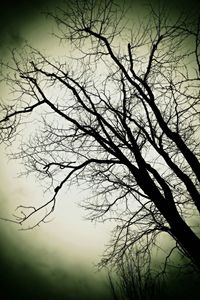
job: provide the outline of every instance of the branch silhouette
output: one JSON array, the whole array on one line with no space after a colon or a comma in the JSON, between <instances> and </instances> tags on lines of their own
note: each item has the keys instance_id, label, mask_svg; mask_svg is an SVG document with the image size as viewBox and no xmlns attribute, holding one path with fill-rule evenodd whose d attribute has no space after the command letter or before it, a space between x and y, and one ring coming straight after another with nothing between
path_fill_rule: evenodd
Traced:
<instances>
[{"instance_id":1,"label":"branch silhouette","mask_svg":"<svg viewBox=\"0 0 200 300\"><path fill-rule=\"evenodd\" d=\"M56 21L59 29L58 39L69 40L73 48L79 52L79 57L71 57L71 64L66 61L51 58L30 46L26 46L21 53L12 52L14 66L2 63L2 67L11 70L8 75L3 74L5 80L11 87L16 96L11 105L1 105L0 127L1 131L0 136L2 144L17 139L18 130L22 130L26 121L39 118L39 126L35 131L35 135L21 145L21 151L14 154L14 158L23 160L28 174L34 172L42 179L49 181L53 197L40 207L20 206L21 215L13 221L21 225L39 212L45 210L44 215L32 228L47 220L49 215L54 211L59 192L67 185L85 183L95 194L82 205L88 210L88 218L101 221L112 219L116 224L111 244L101 264L118 262L133 245L140 245L141 253L151 245L155 245L159 235L164 232L173 238L177 246L197 269L200 269L200 242L198 234L188 222L190 215L196 215L199 219L200 207L199 183L200 179L199 144L199 82L200 78L199 57L200 38L199 21L193 23L183 16L172 22L163 11L158 13L151 9L149 20L128 30L125 21L125 10L111 1L99 1L94 5L93 1L77 1L66 11L62 9L48 15ZM127 43L127 32L131 32Z\"/></svg>"}]
</instances>

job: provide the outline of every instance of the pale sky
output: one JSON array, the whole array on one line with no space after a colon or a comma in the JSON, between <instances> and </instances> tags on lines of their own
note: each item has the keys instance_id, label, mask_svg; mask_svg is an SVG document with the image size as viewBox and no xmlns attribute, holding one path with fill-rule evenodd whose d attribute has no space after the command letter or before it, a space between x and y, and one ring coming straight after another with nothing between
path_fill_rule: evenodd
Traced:
<instances>
[{"instance_id":1,"label":"pale sky","mask_svg":"<svg viewBox=\"0 0 200 300\"><path fill-rule=\"evenodd\" d=\"M17 225L0 221L6 233L13 242L17 244L19 248L26 249L26 253L34 255L35 248L46 249L40 253L43 254L43 259L51 264L69 264L69 262L87 265L91 268L93 264L98 262L102 254L109 239L109 234L112 224L95 224L83 218L86 216L85 210L77 205L81 203L81 199L85 199L86 195L78 188L73 187L68 193L62 195L57 203L56 208L50 219L52 219L50 223L44 224L32 231L23 232L19 231ZM19 171L23 168L20 164L20 161L8 161L5 152L9 152L13 148L6 150L2 145L1 150L0 161L1 165L0 180L1 202L0 200L1 212L1 217L11 218L14 213L17 206L23 204L30 205L38 199L41 203L44 197L48 198L51 195L43 195L44 188L34 178L18 177ZM39 18L31 25L21 29L21 33L24 39L28 41L32 46L48 54L57 55L61 55L67 51L66 44L64 49L59 45L59 41L50 35L54 29L54 25L43 17ZM4 87L1 91L1 99L5 100L11 96L8 89ZM51 256L52 250L55 254L55 258L52 262ZM5 59L9 59L7 55Z\"/></svg>"},{"instance_id":2,"label":"pale sky","mask_svg":"<svg viewBox=\"0 0 200 300\"><path fill-rule=\"evenodd\" d=\"M82 193L80 188L72 187L70 191L66 193L65 189L60 195L55 211L52 215L51 222L44 224L32 231L19 231L17 225L8 222L0 221L1 231L2 235L6 237L9 242L15 248L29 261L33 260L35 266L42 272L54 266L64 269L70 266L73 270L81 267L90 271L95 271L94 264L99 261L109 241L110 234L113 224L108 222L104 224L95 224L83 218L87 215L83 208L79 207L81 200L86 198L86 193ZM0 151L0 163L1 167L0 176L0 217L10 218L15 211L16 206L22 204L30 205L41 201L50 195L43 195L43 187L34 178L18 177L21 166L18 161L8 161L5 153L6 151L2 145ZM43 15L36 14L32 21L23 26L19 26L14 35L8 33L5 37L7 44L14 45L20 50L23 42L27 40L32 46L48 54L55 56L70 55L70 46L66 44L63 48L56 39L52 36L52 32L56 29L55 25ZM6 88L1 86L0 101L10 97L9 92ZM4 55L3 59L9 59L8 51L4 49Z\"/></svg>"}]
</instances>

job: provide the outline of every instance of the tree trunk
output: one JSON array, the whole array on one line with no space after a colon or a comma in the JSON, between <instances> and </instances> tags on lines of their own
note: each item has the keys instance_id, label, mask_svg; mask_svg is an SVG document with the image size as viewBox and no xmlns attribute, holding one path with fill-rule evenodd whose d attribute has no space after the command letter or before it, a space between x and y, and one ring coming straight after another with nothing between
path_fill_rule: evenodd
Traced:
<instances>
[{"instance_id":1,"label":"tree trunk","mask_svg":"<svg viewBox=\"0 0 200 300\"><path fill-rule=\"evenodd\" d=\"M137 181L140 186L143 190L152 200L162 215L164 216L170 227L171 233L173 237L177 242L195 266L200 272L200 239L192 230L182 218L177 210L176 206L173 199L172 194L166 194L166 199L157 188L152 180L146 172L143 172L142 175L137 177Z\"/></svg>"},{"instance_id":2,"label":"tree trunk","mask_svg":"<svg viewBox=\"0 0 200 300\"><path fill-rule=\"evenodd\" d=\"M170 217L170 220L168 220L169 223L171 228L171 232L173 236L177 242L181 247L186 254L197 268L200 272L200 240L198 237L186 223L181 217L177 211L175 213L173 212Z\"/></svg>"}]
</instances>

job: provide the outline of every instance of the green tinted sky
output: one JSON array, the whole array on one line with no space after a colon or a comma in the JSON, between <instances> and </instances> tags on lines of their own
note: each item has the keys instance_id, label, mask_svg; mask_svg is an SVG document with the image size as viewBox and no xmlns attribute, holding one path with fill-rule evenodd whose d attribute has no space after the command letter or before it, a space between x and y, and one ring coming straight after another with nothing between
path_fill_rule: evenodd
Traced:
<instances>
[{"instance_id":1,"label":"green tinted sky","mask_svg":"<svg viewBox=\"0 0 200 300\"><path fill-rule=\"evenodd\" d=\"M12 45L16 46L23 41L23 29L33 25L41 16L41 12L53 9L64 1L58 0L57 1L51 0L42 0L44 1L36 0L28 0L30 1L22 0L15 1L13 0L8 0L6 1L2 1L0 9L0 47L1 49ZM164 1L165 5L171 7L172 11L178 13L184 6L187 12L197 11L200 7L200 1L196 0L190 0L192 1L184 0L167 0L169 1ZM142 7L143 3L148 4L148 1L130 0L125 0L125 3ZM154 0L149 0L154 6L158 5L162 1Z\"/></svg>"},{"instance_id":2,"label":"green tinted sky","mask_svg":"<svg viewBox=\"0 0 200 300\"><path fill-rule=\"evenodd\" d=\"M4 299L12 300L13 299L41 299L45 300L56 299L65 299L69 300L74 299L88 299L89 289L91 295L91 299L107 299L108 293L105 287L101 287L100 281L91 281L89 276L82 270L74 270L73 262L65 271L57 265L57 257L60 254L52 254L51 251L56 251L56 248L53 250L35 246L34 249L30 249L30 244L22 246L22 240L17 240L19 237L18 233L14 237L15 231L13 228L1 223L1 229L0 233L1 241L0 253L1 283L1 289ZM34 28L38 31L40 26L48 26L41 11L52 10L59 5L59 0L44 1L36 0L24 0L12 1L7 0L1 4L0 13L0 55L3 60L7 47L17 47L21 45L25 38L31 41ZM185 0L180 1L176 0L164 1L176 15L184 7L192 15L196 15L192 13L199 10L200 5L198 0L193 0L189 1ZM137 0L126 0L134 9L134 5L142 9L141 1ZM45 268L45 256L55 260L55 264L50 267ZM158 0L152 0L153 5L158 5ZM7 202L6 198L4 199L1 194L1 201ZM78 298L79 293L82 297ZM9 286L12 281L12 287ZM30 31L30 35L26 34ZM31 232L32 236L34 240L34 236Z\"/></svg>"}]
</instances>

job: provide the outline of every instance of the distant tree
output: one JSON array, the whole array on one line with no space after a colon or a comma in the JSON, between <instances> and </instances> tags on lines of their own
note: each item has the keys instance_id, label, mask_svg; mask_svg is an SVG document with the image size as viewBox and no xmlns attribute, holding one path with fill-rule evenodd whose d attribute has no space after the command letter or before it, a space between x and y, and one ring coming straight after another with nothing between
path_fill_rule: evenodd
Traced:
<instances>
[{"instance_id":1,"label":"distant tree","mask_svg":"<svg viewBox=\"0 0 200 300\"><path fill-rule=\"evenodd\" d=\"M161 297L161 285L164 282L162 277L158 276L158 273L152 271L151 260L151 254L149 253L150 257L144 253L139 252L135 249L129 249L118 263L114 273L116 273L115 277L110 273L108 273L111 289L115 300L135 300L133 299L142 300L160 299L163 298L164 292Z\"/></svg>"},{"instance_id":2,"label":"distant tree","mask_svg":"<svg viewBox=\"0 0 200 300\"><path fill-rule=\"evenodd\" d=\"M2 74L15 95L11 104L1 104L1 140L12 144L22 130L27 127L27 122L34 120L35 135L32 134L26 143L22 143L20 151L13 157L23 159L28 173L36 172L40 179L49 179L52 190L52 198L40 207L19 207L23 212L15 221L22 225L34 215L44 211L43 216L33 227L46 220L55 208L57 197L65 185L84 183L91 191L92 197L83 204L89 212L89 219L103 221L110 219L115 221L116 225L110 247L102 261L103 265L109 262L117 263L131 246L136 245L142 254L157 244L157 237L163 232L173 238L176 246L199 271L200 267L200 239L192 226L189 217L196 215L199 219L200 207L200 199L199 188L200 174L198 129L199 123L200 39L200 21L192 22L183 16L175 21L162 10L155 11L152 7L148 18L143 22L130 25L131 20L127 22L125 10L111 1L94 1L76 1L65 9L61 8L54 14L49 14L57 23L59 30L58 38L62 41L69 41L74 48L74 56L70 58L64 57L52 59L27 45L22 52L13 51L13 62L9 65L2 63Z\"/></svg>"}]
</instances>

